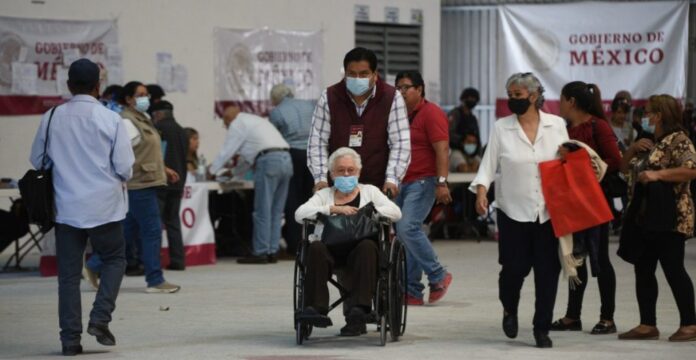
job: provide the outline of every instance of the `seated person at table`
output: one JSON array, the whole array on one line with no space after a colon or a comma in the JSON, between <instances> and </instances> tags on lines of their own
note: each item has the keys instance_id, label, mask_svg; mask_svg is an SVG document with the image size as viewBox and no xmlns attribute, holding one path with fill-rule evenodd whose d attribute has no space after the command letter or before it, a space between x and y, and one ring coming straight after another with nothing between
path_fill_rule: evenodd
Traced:
<instances>
[{"instance_id":1,"label":"seated person at table","mask_svg":"<svg viewBox=\"0 0 696 360\"><path fill-rule=\"evenodd\" d=\"M331 325L331 321L327 316L329 305L329 291L327 282L332 274L336 264L345 264L343 285L350 293L347 303L353 306L346 313L346 326L341 329L341 336L357 336L366 333L366 315L370 313L373 296L375 295L378 267L378 256L377 239L364 239L343 259L334 258L322 241L311 241L307 253L307 274L305 280L305 308L302 315L313 325L323 327ZM316 219L318 213L329 215L351 215L357 213L358 209L372 202L380 215L397 222L401 217L401 210L375 186L366 184L357 184L362 165L360 155L350 148L343 147L336 150L328 159L329 172L335 186L317 191L308 201L296 210L295 217L298 222L308 219ZM316 239L321 237L322 225L318 224L315 229Z\"/></svg>"},{"instance_id":2,"label":"seated person at table","mask_svg":"<svg viewBox=\"0 0 696 360\"><path fill-rule=\"evenodd\" d=\"M198 150L200 142L199 138L199 134L196 129L189 127L185 127L184 131L188 140L188 149L186 158L187 166L187 171L192 174L195 175L197 171L199 163L198 154Z\"/></svg>"},{"instance_id":3,"label":"seated person at table","mask_svg":"<svg viewBox=\"0 0 696 360\"><path fill-rule=\"evenodd\" d=\"M468 134L463 137L462 146L463 151L458 149L453 149L450 155L450 172L477 172L481 159L481 145L478 137L474 134Z\"/></svg>"}]
</instances>

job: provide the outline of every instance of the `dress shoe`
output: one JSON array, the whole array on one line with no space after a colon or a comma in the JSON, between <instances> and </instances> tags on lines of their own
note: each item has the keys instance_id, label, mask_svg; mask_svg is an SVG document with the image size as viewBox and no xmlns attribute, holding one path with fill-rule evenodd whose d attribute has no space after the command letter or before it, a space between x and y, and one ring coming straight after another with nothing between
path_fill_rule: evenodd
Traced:
<instances>
[{"instance_id":1,"label":"dress shoe","mask_svg":"<svg viewBox=\"0 0 696 360\"><path fill-rule=\"evenodd\" d=\"M184 271L185 269L185 265L179 264L174 264L170 263L166 268L167 270L180 271Z\"/></svg>"},{"instance_id":2,"label":"dress shoe","mask_svg":"<svg viewBox=\"0 0 696 360\"><path fill-rule=\"evenodd\" d=\"M130 265L126 267L125 274L127 276L141 276L145 274L144 269L141 265Z\"/></svg>"},{"instance_id":3,"label":"dress shoe","mask_svg":"<svg viewBox=\"0 0 696 360\"><path fill-rule=\"evenodd\" d=\"M256 255L249 255L249 256L237 259L237 263L240 264L267 264L269 263L268 258L266 255L254 256Z\"/></svg>"},{"instance_id":4,"label":"dress shoe","mask_svg":"<svg viewBox=\"0 0 696 360\"><path fill-rule=\"evenodd\" d=\"M358 306L353 306L346 317L346 325L340 329L340 336L358 336L367 333L366 326L366 312L362 308Z\"/></svg>"},{"instance_id":5,"label":"dress shoe","mask_svg":"<svg viewBox=\"0 0 696 360\"><path fill-rule=\"evenodd\" d=\"M696 341L696 331L687 331L682 329L684 328L680 328L673 334L669 337L669 341L674 342L679 342Z\"/></svg>"},{"instance_id":6,"label":"dress shoe","mask_svg":"<svg viewBox=\"0 0 696 360\"><path fill-rule=\"evenodd\" d=\"M551 339L549 337L547 332L534 331L534 336L536 344L536 347L541 348L552 348L553 346Z\"/></svg>"},{"instance_id":7,"label":"dress shoe","mask_svg":"<svg viewBox=\"0 0 696 360\"><path fill-rule=\"evenodd\" d=\"M116 344L114 335L110 332L107 325L102 325L94 324L90 323L88 326L87 333L96 337L97 342L103 345L108 346L113 346Z\"/></svg>"},{"instance_id":8,"label":"dress shoe","mask_svg":"<svg viewBox=\"0 0 696 360\"><path fill-rule=\"evenodd\" d=\"M502 325L505 335L509 338L516 338L518 333L518 320L516 314L505 314L503 318Z\"/></svg>"},{"instance_id":9,"label":"dress shoe","mask_svg":"<svg viewBox=\"0 0 696 360\"><path fill-rule=\"evenodd\" d=\"M591 331L592 336L593 335L597 335L612 334L617 332L617 329L615 323L613 322L610 324L604 321L600 321L595 325Z\"/></svg>"},{"instance_id":10,"label":"dress shoe","mask_svg":"<svg viewBox=\"0 0 696 360\"><path fill-rule=\"evenodd\" d=\"M569 322L564 322L565 318L561 318L551 324L550 330L555 331L582 331L582 325L581 320L572 320Z\"/></svg>"},{"instance_id":11,"label":"dress shoe","mask_svg":"<svg viewBox=\"0 0 696 360\"><path fill-rule=\"evenodd\" d=\"M81 345L70 345L66 346L62 346L62 355L65 356L74 356L82 353L83 349Z\"/></svg>"},{"instance_id":12,"label":"dress shoe","mask_svg":"<svg viewBox=\"0 0 696 360\"><path fill-rule=\"evenodd\" d=\"M327 327L332 326L332 322L330 318L325 314L321 313L312 307L307 307L299 314L298 319L304 323L309 324L316 327L323 328Z\"/></svg>"},{"instance_id":13,"label":"dress shoe","mask_svg":"<svg viewBox=\"0 0 696 360\"><path fill-rule=\"evenodd\" d=\"M618 340L658 340L660 335L659 330L655 327L651 327L648 332L640 332L636 330L637 328L632 329L627 332L618 335Z\"/></svg>"},{"instance_id":14,"label":"dress shoe","mask_svg":"<svg viewBox=\"0 0 696 360\"><path fill-rule=\"evenodd\" d=\"M270 264L274 264L278 262L278 258L276 254L271 254L267 255L267 262Z\"/></svg>"}]
</instances>

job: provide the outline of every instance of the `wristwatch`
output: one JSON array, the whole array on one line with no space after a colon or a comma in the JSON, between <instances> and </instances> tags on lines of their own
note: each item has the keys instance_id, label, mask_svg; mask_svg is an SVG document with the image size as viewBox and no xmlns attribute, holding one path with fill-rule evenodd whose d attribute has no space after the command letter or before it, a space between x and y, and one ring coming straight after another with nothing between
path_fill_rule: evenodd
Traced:
<instances>
[{"instance_id":1,"label":"wristwatch","mask_svg":"<svg viewBox=\"0 0 696 360\"><path fill-rule=\"evenodd\" d=\"M439 176L437 179L436 185L439 186L446 186L447 184L447 178L443 176Z\"/></svg>"}]
</instances>

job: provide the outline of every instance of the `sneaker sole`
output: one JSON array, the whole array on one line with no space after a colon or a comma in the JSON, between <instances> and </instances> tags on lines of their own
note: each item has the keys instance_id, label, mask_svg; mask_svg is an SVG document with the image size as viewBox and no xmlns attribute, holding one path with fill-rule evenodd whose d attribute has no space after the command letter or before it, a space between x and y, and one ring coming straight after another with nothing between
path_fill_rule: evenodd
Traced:
<instances>
[{"instance_id":1,"label":"sneaker sole","mask_svg":"<svg viewBox=\"0 0 696 360\"><path fill-rule=\"evenodd\" d=\"M150 294L159 293L175 293L179 291L180 289L180 287L173 289L162 289L150 288L146 288L146 293L152 293Z\"/></svg>"}]
</instances>

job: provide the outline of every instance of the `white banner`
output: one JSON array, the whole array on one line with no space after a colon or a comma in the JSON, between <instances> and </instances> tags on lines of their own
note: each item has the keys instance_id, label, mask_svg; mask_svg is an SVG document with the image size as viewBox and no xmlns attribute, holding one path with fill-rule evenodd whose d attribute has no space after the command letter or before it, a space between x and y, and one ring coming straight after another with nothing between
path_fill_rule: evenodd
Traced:
<instances>
[{"instance_id":1,"label":"white banner","mask_svg":"<svg viewBox=\"0 0 696 360\"><path fill-rule=\"evenodd\" d=\"M116 73L121 73L121 58L118 46L118 32L115 20L93 21L72 21L16 18L0 16L0 115L39 114L61 102L61 96L69 95L64 83L67 78L67 70L71 62L80 58L88 58L99 64L102 69L102 85L106 86L109 81L108 77L109 69ZM119 54L109 54L109 49L113 50Z\"/></svg>"},{"instance_id":2,"label":"white banner","mask_svg":"<svg viewBox=\"0 0 696 360\"><path fill-rule=\"evenodd\" d=\"M215 70L215 107L218 115L229 105L238 105L245 111L265 116L270 108L270 90L275 84L285 83L294 89L295 98L316 100L320 96L322 89L321 79L323 50L321 33L262 29L258 30L243 30L216 28L214 32Z\"/></svg>"},{"instance_id":3,"label":"white banner","mask_svg":"<svg viewBox=\"0 0 696 360\"><path fill-rule=\"evenodd\" d=\"M214 230L210 220L208 205L208 186L203 183L187 183L185 187L180 208L180 217L186 262L187 266L197 265L214 264L216 260ZM57 274L55 238L54 230L51 230L43 236L41 243L41 255L39 269L42 276L53 276ZM163 268L169 263L168 244L165 230L162 236L162 248L161 255ZM91 254L91 247L88 246L87 252Z\"/></svg>"},{"instance_id":4,"label":"white banner","mask_svg":"<svg viewBox=\"0 0 696 360\"><path fill-rule=\"evenodd\" d=\"M688 41L688 1L656 1L652 2L583 2L547 5L522 5L500 6L498 70L498 116L509 114L505 101L507 97L504 81L513 73L532 72L538 76L546 90L547 109L557 113L561 89L566 83L577 80L599 85L604 100L610 101L618 90L628 90L636 100L646 100L650 95L666 93L681 99L685 95Z\"/></svg>"}]
</instances>

